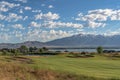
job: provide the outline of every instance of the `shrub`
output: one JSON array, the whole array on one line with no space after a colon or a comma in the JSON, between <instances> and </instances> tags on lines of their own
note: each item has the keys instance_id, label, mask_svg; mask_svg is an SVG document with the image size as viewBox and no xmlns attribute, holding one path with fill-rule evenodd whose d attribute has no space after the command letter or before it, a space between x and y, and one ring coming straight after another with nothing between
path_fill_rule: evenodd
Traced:
<instances>
[{"instance_id":1,"label":"shrub","mask_svg":"<svg viewBox=\"0 0 120 80\"><path fill-rule=\"evenodd\" d=\"M101 54L102 52L103 54L103 49L100 45L98 48L97 46L97 53Z\"/></svg>"}]
</instances>

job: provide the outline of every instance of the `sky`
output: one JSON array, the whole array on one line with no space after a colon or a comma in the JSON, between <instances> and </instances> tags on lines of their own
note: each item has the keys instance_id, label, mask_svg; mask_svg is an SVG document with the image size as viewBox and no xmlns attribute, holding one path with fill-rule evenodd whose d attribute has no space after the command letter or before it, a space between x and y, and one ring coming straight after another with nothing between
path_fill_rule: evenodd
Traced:
<instances>
[{"instance_id":1,"label":"sky","mask_svg":"<svg viewBox=\"0 0 120 80\"><path fill-rule=\"evenodd\" d=\"M119 35L120 33L120 0L0 0L0 43L18 43L28 41L36 41L45 42L60 38L72 36L73 35L82 34L87 35L85 34L101 35L108 36Z\"/></svg>"}]
</instances>

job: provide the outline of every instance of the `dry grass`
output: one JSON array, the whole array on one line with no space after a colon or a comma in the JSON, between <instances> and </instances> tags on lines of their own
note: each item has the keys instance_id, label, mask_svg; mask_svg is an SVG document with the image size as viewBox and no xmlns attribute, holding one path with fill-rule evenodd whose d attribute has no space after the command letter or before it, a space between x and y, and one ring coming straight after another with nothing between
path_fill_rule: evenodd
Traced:
<instances>
[{"instance_id":1,"label":"dry grass","mask_svg":"<svg viewBox=\"0 0 120 80\"><path fill-rule=\"evenodd\" d=\"M5 62L7 63L0 63L0 80L76 80L81 79L76 75L74 75L66 73L62 74L63 73L57 73L53 71L49 70L41 70L35 69L28 67L22 66L16 63L16 64L9 62L11 63ZM82 77L85 78L87 80L89 79L86 78L88 77ZM89 80L91 79L91 80L95 80L91 78Z\"/></svg>"},{"instance_id":2,"label":"dry grass","mask_svg":"<svg viewBox=\"0 0 120 80\"><path fill-rule=\"evenodd\" d=\"M36 68L32 68L27 66L29 59L31 62L31 59L23 57L0 57L0 80L76 80L70 77L71 75L66 74L68 75L63 74L65 75L59 73L53 72L55 71L47 70L41 70ZM20 62L23 61L23 63Z\"/></svg>"},{"instance_id":3,"label":"dry grass","mask_svg":"<svg viewBox=\"0 0 120 80\"><path fill-rule=\"evenodd\" d=\"M18 79L23 80L31 80L32 75L27 72L32 70L31 69L27 67L24 67L16 63L17 64L13 63L0 63L0 80L18 80L16 79L20 80Z\"/></svg>"}]
</instances>

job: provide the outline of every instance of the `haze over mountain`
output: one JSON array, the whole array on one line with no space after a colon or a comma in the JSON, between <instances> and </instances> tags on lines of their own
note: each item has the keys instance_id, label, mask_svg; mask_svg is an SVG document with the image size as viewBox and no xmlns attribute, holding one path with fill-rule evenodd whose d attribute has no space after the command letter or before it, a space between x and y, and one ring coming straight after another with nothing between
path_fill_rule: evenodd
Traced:
<instances>
[{"instance_id":1,"label":"haze over mountain","mask_svg":"<svg viewBox=\"0 0 120 80\"><path fill-rule=\"evenodd\" d=\"M28 47L34 46L39 47L45 47L43 46L50 47L56 47L54 46L59 47L57 46L63 47L61 46L66 47L64 46L71 47L92 47L103 46L107 47L105 46L112 47L119 47L120 45L120 35L107 36L101 35L93 35L89 34L83 35L85 34L78 34L80 35L76 35L72 36L59 39L53 40L54 41L44 42L32 41L28 41L26 42L13 44L9 43L2 43L0 44L0 48L17 48L21 46L22 45L26 45Z\"/></svg>"}]
</instances>

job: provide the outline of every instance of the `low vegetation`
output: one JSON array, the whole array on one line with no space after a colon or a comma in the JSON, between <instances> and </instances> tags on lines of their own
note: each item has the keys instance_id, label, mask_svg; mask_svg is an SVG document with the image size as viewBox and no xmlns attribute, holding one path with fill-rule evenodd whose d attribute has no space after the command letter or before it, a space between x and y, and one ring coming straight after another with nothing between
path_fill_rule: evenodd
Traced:
<instances>
[{"instance_id":1,"label":"low vegetation","mask_svg":"<svg viewBox=\"0 0 120 80\"><path fill-rule=\"evenodd\" d=\"M26 55L49 55L47 54L51 55L55 55L59 52L52 52L47 49L49 48L43 47L44 48L30 47L28 48L27 46L23 45L18 48L16 49L10 49L6 48L0 49L0 55L13 56Z\"/></svg>"},{"instance_id":2,"label":"low vegetation","mask_svg":"<svg viewBox=\"0 0 120 80\"><path fill-rule=\"evenodd\" d=\"M103 53L97 54L98 53L78 52L63 52L65 53L59 52L53 52L49 51L46 47L40 48L32 47L28 48L25 46L21 46L20 48L16 49L1 49L0 64L0 80L120 80L120 53L110 53L112 54L107 53ZM52 56L53 55L55 56Z\"/></svg>"}]
</instances>

